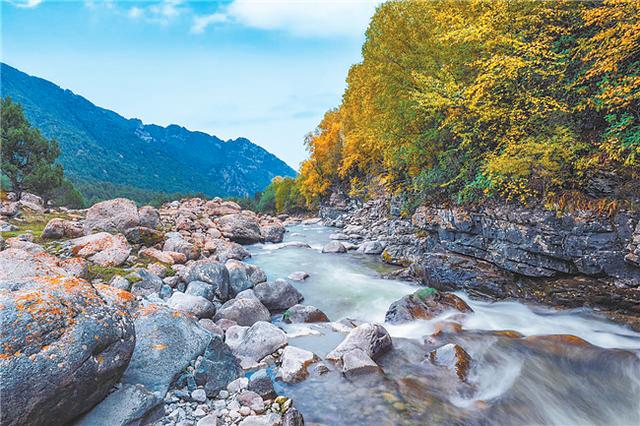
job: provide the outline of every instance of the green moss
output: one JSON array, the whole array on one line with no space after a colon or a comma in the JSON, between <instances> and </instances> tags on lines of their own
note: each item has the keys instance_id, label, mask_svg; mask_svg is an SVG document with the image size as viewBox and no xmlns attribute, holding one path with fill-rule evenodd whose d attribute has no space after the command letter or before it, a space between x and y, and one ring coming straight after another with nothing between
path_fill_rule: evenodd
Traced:
<instances>
[{"instance_id":1,"label":"green moss","mask_svg":"<svg viewBox=\"0 0 640 426\"><path fill-rule=\"evenodd\" d=\"M130 270L128 268L116 267L105 267L93 264L90 264L88 268L88 276L89 280L99 279L102 281L107 282L111 280L115 275L125 276L129 274ZM129 281L131 281L128 277Z\"/></svg>"},{"instance_id":2,"label":"green moss","mask_svg":"<svg viewBox=\"0 0 640 426\"><path fill-rule=\"evenodd\" d=\"M42 232L50 220L54 218L69 219L70 217L63 213L49 213L45 214L29 213L24 212L20 217L9 220L8 222L18 228L16 231L6 232L2 232L2 237L6 239L26 234L32 234L34 242L39 244L45 242L41 237Z\"/></svg>"},{"instance_id":3,"label":"green moss","mask_svg":"<svg viewBox=\"0 0 640 426\"><path fill-rule=\"evenodd\" d=\"M290 316L291 315L289 311L288 310L284 312L282 317L284 321L285 320L288 319Z\"/></svg>"},{"instance_id":4,"label":"green moss","mask_svg":"<svg viewBox=\"0 0 640 426\"><path fill-rule=\"evenodd\" d=\"M438 290L434 289L436 288L427 287L419 290L415 293L417 297L423 300L438 293Z\"/></svg>"},{"instance_id":5,"label":"green moss","mask_svg":"<svg viewBox=\"0 0 640 426\"><path fill-rule=\"evenodd\" d=\"M174 276L176 275L176 271L170 267L167 267L165 271L165 276L167 277Z\"/></svg>"}]
</instances>

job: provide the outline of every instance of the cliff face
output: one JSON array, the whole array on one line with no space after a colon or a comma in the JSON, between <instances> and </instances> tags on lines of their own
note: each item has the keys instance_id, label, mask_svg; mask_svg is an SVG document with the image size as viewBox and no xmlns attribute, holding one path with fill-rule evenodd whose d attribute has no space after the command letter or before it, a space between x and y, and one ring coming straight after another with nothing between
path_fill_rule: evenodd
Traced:
<instances>
[{"instance_id":1,"label":"cliff face","mask_svg":"<svg viewBox=\"0 0 640 426\"><path fill-rule=\"evenodd\" d=\"M381 257L387 262L409 267L402 273L427 284L446 289L465 289L473 293L494 298L517 297L573 307L586 305L640 317L640 212L620 211L611 218L588 210L559 215L551 211L510 206L469 208L425 206L418 208L411 218L400 218L398 204L388 199L378 199L362 204L336 195L319 211L327 224L341 227L352 239L362 241L380 240L386 247Z\"/></svg>"}]
</instances>

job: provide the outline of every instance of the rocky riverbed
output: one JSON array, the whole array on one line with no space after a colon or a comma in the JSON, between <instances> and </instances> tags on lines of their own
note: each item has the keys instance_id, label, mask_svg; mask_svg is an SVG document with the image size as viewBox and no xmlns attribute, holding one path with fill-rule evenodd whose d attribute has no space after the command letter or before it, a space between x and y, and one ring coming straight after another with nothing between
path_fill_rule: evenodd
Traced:
<instances>
[{"instance_id":1,"label":"rocky riverbed","mask_svg":"<svg viewBox=\"0 0 640 426\"><path fill-rule=\"evenodd\" d=\"M330 229L318 219L277 218L242 210L236 203L220 200L185 199L154 208L119 199L99 203L85 211L46 211L37 197L26 194L23 200L2 202L0 265L0 371L2 386L2 424L163 425L285 425L318 424L545 424L639 424L640 334L611 322L588 309L562 310L516 302L485 302L462 292L451 293L408 279L408 269L387 262L394 246L389 240L373 239L356 224Z\"/></svg>"}]
</instances>

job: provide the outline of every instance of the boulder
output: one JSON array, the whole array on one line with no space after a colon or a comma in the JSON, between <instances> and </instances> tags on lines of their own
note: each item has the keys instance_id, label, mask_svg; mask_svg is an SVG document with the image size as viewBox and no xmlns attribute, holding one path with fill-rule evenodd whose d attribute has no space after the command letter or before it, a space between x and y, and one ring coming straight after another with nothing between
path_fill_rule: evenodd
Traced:
<instances>
[{"instance_id":1,"label":"boulder","mask_svg":"<svg viewBox=\"0 0 640 426\"><path fill-rule=\"evenodd\" d=\"M146 227L140 226L135 227L129 228L124 232L124 234L128 242L132 244L143 245L148 247L156 244L164 240L164 233L154 229Z\"/></svg>"},{"instance_id":2,"label":"boulder","mask_svg":"<svg viewBox=\"0 0 640 426\"><path fill-rule=\"evenodd\" d=\"M201 362L196 369L194 375L196 382L199 386L203 386L207 397L212 398L216 396L220 390L225 389L228 384L234 380L242 376L242 369L238 361L227 344L225 344L219 336L213 336L207 347Z\"/></svg>"},{"instance_id":3,"label":"boulder","mask_svg":"<svg viewBox=\"0 0 640 426\"><path fill-rule=\"evenodd\" d=\"M148 296L154 293L159 294L162 287L163 283L162 279L156 275L143 269L138 272L141 279L132 284L131 291L135 296L144 297Z\"/></svg>"},{"instance_id":4,"label":"boulder","mask_svg":"<svg viewBox=\"0 0 640 426\"><path fill-rule=\"evenodd\" d=\"M381 254L384 250L384 246L381 242L377 241L368 241L364 242L358 247L357 252L367 254L373 255L377 255Z\"/></svg>"},{"instance_id":5,"label":"boulder","mask_svg":"<svg viewBox=\"0 0 640 426\"><path fill-rule=\"evenodd\" d=\"M328 359L338 361L348 352L354 349L359 349L365 352L367 356L374 359L391 349L392 345L392 340L385 328L378 324L364 323L354 328L338 346L325 357Z\"/></svg>"},{"instance_id":6,"label":"boulder","mask_svg":"<svg viewBox=\"0 0 640 426\"><path fill-rule=\"evenodd\" d=\"M267 414L261 415L251 415L244 418L238 425L241 426L282 426L282 418L279 414L271 412Z\"/></svg>"},{"instance_id":7,"label":"boulder","mask_svg":"<svg viewBox=\"0 0 640 426\"><path fill-rule=\"evenodd\" d=\"M41 238L46 239L76 238L82 236L84 232L83 227L77 222L56 218L49 221L41 233Z\"/></svg>"},{"instance_id":8,"label":"boulder","mask_svg":"<svg viewBox=\"0 0 640 426\"><path fill-rule=\"evenodd\" d=\"M206 242L204 248L210 252L212 256L216 258L221 262L225 262L230 259L241 260L251 257L251 254L241 245L237 243L220 239L213 239Z\"/></svg>"},{"instance_id":9,"label":"boulder","mask_svg":"<svg viewBox=\"0 0 640 426\"><path fill-rule=\"evenodd\" d=\"M255 265L245 263L234 259L226 260L225 266L229 272L231 296L233 296L244 290L252 288L257 284L266 281L267 277L262 269Z\"/></svg>"},{"instance_id":10,"label":"boulder","mask_svg":"<svg viewBox=\"0 0 640 426\"><path fill-rule=\"evenodd\" d=\"M216 286L202 281L193 281L188 284L184 294L203 297L208 300L213 302L216 298Z\"/></svg>"},{"instance_id":11,"label":"boulder","mask_svg":"<svg viewBox=\"0 0 640 426\"><path fill-rule=\"evenodd\" d=\"M187 241L180 236L173 236L168 238L165 242L163 246L163 251L168 252L175 252L183 254L186 258L192 260L197 259L200 255L198 248L191 243Z\"/></svg>"},{"instance_id":12,"label":"boulder","mask_svg":"<svg viewBox=\"0 0 640 426\"><path fill-rule=\"evenodd\" d=\"M349 240L349 236L347 234L341 233L333 233L329 235L329 238L332 240L344 241Z\"/></svg>"},{"instance_id":13,"label":"boulder","mask_svg":"<svg viewBox=\"0 0 640 426\"><path fill-rule=\"evenodd\" d=\"M160 218L159 211L155 208L151 206L144 206L139 209L139 225L144 227L153 229L157 229L160 224Z\"/></svg>"},{"instance_id":14,"label":"boulder","mask_svg":"<svg viewBox=\"0 0 640 426\"><path fill-rule=\"evenodd\" d=\"M309 273L302 271L298 271L291 273L288 277L289 280L298 281L303 281L309 277Z\"/></svg>"},{"instance_id":15,"label":"boulder","mask_svg":"<svg viewBox=\"0 0 640 426\"><path fill-rule=\"evenodd\" d=\"M122 383L139 384L144 385L146 389L163 397L177 376L189 365L191 361L204 352L211 338L210 334L198 325L197 321L193 316L162 306L150 304L139 308L136 312L134 323L136 332L137 342L129 366L122 377Z\"/></svg>"},{"instance_id":16,"label":"boulder","mask_svg":"<svg viewBox=\"0 0 640 426\"><path fill-rule=\"evenodd\" d=\"M345 246L340 242L336 240L335 240L328 243L323 247L322 252L323 253L346 253L347 250Z\"/></svg>"},{"instance_id":17,"label":"boulder","mask_svg":"<svg viewBox=\"0 0 640 426\"><path fill-rule=\"evenodd\" d=\"M376 363L364 350L357 348L344 353L341 359L341 371L346 375L350 377L358 375L379 372L380 368Z\"/></svg>"},{"instance_id":18,"label":"boulder","mask_svg":"<svg viewBox=\"0 0 640 426\"><path fill-rule=\"evenodd\" d=\"M279 376L285 383L292 383L300 381L306 378L308 374L307 367L318 360L317 356L311 352L294 346L286 346L281 356L281 365L278 371Z\"/></svg>"},{"instance_id":19,"label":"boulder","mask_svg":"<svg viewBox=\"0 0 640 426\"><path fill-rule=\"evenodd\" d=\"M12 217L17 216L20 211L20 207L18 203L19 202L2 202L0 205L0 216L8 217Z\"/></svg>"},{"instance_id":20,"label":"boulder","mask_svg":"<svg viewBox=\"0 0 640 426\"><path fill-rule=\"evenodd\" d=\"M262 241L261 231L257 219L254 215L243 213L236 213L223 216L218 219L218 228L224 236L232 241L242 244L252 244Z\"/></svg>"},{"instance_id":21,"label":"boulder","mask_svg":"<svg viewBox=\"0 0 640 426\"><path fill-rule=\"evenodd\" d=\"M471 362L471 356L459 345L450 343L442 346L430 352L428 356L430 362L436 365L445 367L455 373L461 381L466 382Z\"/></svg>"},{"instance_id":22,"label":"boulder","mask_svg":"<svg viewBox=\"0 0 640 426\"><path fill-rule=\"evenodd\" d=\"M227 342L236 356L242 358L257 362L279 349L287 344L287 339L286 335L281 329L270 323L262 321L258 321L247 329L237 326L231 327L227 332ZM228 336L231 329L238 330L237 337L230 342Z\"/></svg>"},{"instance_id":23,"label":"boulder","mask_svg":"<svg viewBox=\"0 0 640 426\"><path fill-rule=\"evenodd\" d=\"M178 311L189 313L199 318L211 318L215 313L215 307L210 301L205 298L200 296L190 295L177 291L175 291L167 301L168 306Z\"/></svg>"},{"instance_id":24,"label":"boulder","mask_svg":"<svg viewBox=\"0 0 640 426\"><path fill-rule=\"evenodd\" d=\"M261 283L254 287L254 291L259 300L271 311L278 311L285 310L303 300L302 294L292 285L287 280L279 279L274 281Z\"/></svg>"},{"instance_id":25,"label":"boulder","mask_svg":"<svg viewBox=\"0 0 640 426\"><path fill-rule=\"evenodd\" d=\"M45 252L44 248L40 245L32 242L32 241L22 238L23 236L17 237L11 237L6 240L6 243L9 248L18 249L25 251L33 255L39 254Z\"/></svg>"},{"instance_id":26,"label":"boulder","mask_svg":"<svg viewBox=\"0 0 640 426\"><path fill-rule=\"evenodd\" d=\"M222 301L228 300L229 296L229 289L230 285L229 280L229 272L223 264L209 259L197 261L192 264L187 271L187 281L201 281L213 285L215 288L215 294L218 299Z\"/></svg>"},{"instance_id":27,"label":"boulder","mask_svg":"<svg viewBox=\"0 0 640 426\"><path fill-rule=\"evenodd\" d=\"M384 321L395 324L411 321L418 319L431 319L447 311L472 312L472 310L464 301L454 294L444 292L440 292L432 288L427 287L419 290L410 295L405 296L392 304L386 313Z\"/></svg>"},{"instance_id":28,"label":"boulder","mask_svg":"<svg viewBox=\"0 0 640 426\"><path fill-rule=\"evenodd\" d=\"M219 336L224 339L224 330L211 319L207 318L203 318L198 321L198 322L200 326L206 330L213 336Z\"/></svg>"},{"instance_id":29,"label":"boulder","mask_svg":"<svg viewBox=\"0 0 640 426\"><path fill-rule=\"evenodd\" d=\"M237 396L237 400L242 406L247 407L255 412L260 413L264 412L265 408L264 400L260 395L255 392L249 390L245 390Z\"/></svg>"},{"instance_id":30,"label":"boulder","mask_svg":"<svg viewBox=\"0 0 640 426\"><path fill-rule=\"evenodd\" d=\"M125 384L112 393L78 421L74 426L101 426L105 425L114 426L126 426L150 424L164 416L165 412L163 399L148 391L142 385L135 385Z\"/></svg>"},{"instance_id":31,"label":"boulder","mask_svg":"<svg viewBox=\"0 0 640 426\"><path fill-rule=\"evenodd\" d=\"M124 263L131 252L131 248L126 239L122 234L113 235L106 232L101 232L70 240L64 246L69 249L73 255L85 258L101 266L118 266Z\"/></svg>"},{"instance_id":32,"label":"boulder","mask_svg":"<svg viewBox=\"0 0 640 426\"><path fill-rule=\"evenodd\" d=\"M153 248L145 248L147 249L140 250L138 254L140 257L144 257L163 263L170 265L175 264L174 259L171 254L172 252L161 251L157 249Z\"/></svg>"},{"instance_id":33,"label":"boulder","mask_svg":"<svg viewBox=\"0 0 640 426\"><path fill-rule=\"evenodd\" d=\"M135 202L122 198L118 198L97 203L88 209L84 223L85 234L89 234L95 231L117 232L123 233L128 229L139 225L140 219L138 211Z\"/></svg>"},{"instance_id":34,"label":"boulder","mask_svg":"<svg viewBox=\"0 0 640 426\"><path fill-rule=\"evenodd\" d=\"M297 304L284 311L283 318L284 322L289 323L306 323L329 322L329 320L325 313L313 306Z\"/></svg>"},{"instance_id":35,"label":"boulder","mask_svg":"<svg viewBox=\"0 0 640 426\"><path fill-rule=\"evenodd\" d=\"M304 419L302 414L294 407L290 407L284 414L282 418L282 426L304 426Z\"/></svg>"},{"instance_id":36,"label":"boulder","mask_svg":"<svg viewBox=\"0 0 640 426\"><path fill-rule=\"evenodd\" d=\"M252 374L249 378L248 390L254 392L259 395L264 399L272 399L276 397L276 393L273 387L273 383L271 378L268 374L266 369L261 369Z\"/></svg>"},{"instance_id":37,"label":"boulder","mask_svg":"<svg viewBox=\"0 0 640 426\"><path fill-rule=\"evenodd\" d=\"M238 325L245 326L250 326L254 324L258 321L264 321L268 322L272 319L269 311L259 300L251 298L237 298L227 301L218 311L213 318L216 322L221 319L229 319L235 321Z\"/></svg>"},{"instance_id":38,"label":"boulder","mask_svg":"<svg viewBox=\"0 0 640 426\"><path fill-rule=\"evenodd\" d=\"M65 424L87 411L103 399L118 380L129 363L136 341L132 317L124 310L115 308L106 303L89 283L78 278L41 277L36 279L3 283L0 293L0 376L2 378L1 425L50 425L53 418L57 423Z\"/></svg>"},{"instance_id":39,"label":"boulder","mask_svg":"<svg viewBox=\"0 0 640 426\"><path fill-rule=\"evenodd\" d=\"M43 199L41 197L34 194L23 192L20 199L18 203L22 208L26 208L35 212L40 213L44 213L45 207Z\"/></svg>"},{"instance_id":40,"label":"boulder","mask_svg":"<svg viewBox=\"0 0 640 426\"><path fill-rule=\"evenodd\" d=\"M17 280L39 276L46 276L55 277L69 274L65 270L58 265L58 259L46 253L39 253L35 254L19 249L10 248L5 250L0 251L0 282L6 280Z\"/></svg>"},{"instance_id":41,"label":"boulder","mask_svg":"<svg viewBox=\"0 0 640 426\"><path fill-rule=\"evenodd\" d=\"M280 223L270 223L260 227L260 232L262 236L263 241L271 243L279 243L283 241L284 235L286 231L285 227Z\"/></svg>"}]
</instances>

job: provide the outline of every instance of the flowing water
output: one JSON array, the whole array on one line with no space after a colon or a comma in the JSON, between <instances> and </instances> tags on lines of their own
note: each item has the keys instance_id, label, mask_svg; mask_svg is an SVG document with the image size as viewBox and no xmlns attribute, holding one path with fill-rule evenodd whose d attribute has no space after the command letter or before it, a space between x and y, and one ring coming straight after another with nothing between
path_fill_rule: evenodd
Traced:
<instances>
[{"instance_id":1,"label":"flowing water","mask_svg":"<svg viewBox=\"0 0 640 426\"><path fill-rule=\"evenodd\" d=\"M321 374L312 365L309 378L297 384L278 383L282 391L292 397L308 423L330 425L364 425L425 424L444 425L489 424L512 425L640 425L640 334L606 320L586 309L562 311L515 302L484 302L471 299L464 293L458 293L475 312L468 314L448 313L429 321L420 320L396 326L384 325L393 337L394 349L377 360L385 373L346 378L328 362L329 372ZM329 240L332 229L318 225L296 225L288 228L284 244L264 244L251 246L252 262L262 267L270 279L285 277L295 271L307 271L311 276L303 282L292 282L306 298L303 303L319 307L333 322L346 318L382 323L387 309L392 302L418 289L410 283L380 278L394 269L380 262L376 256L353 254L322 254L321 249ZM334 327L320 324L288 325L280 323L289 336L289 343L312 351L322 357L334 348L345 336ZM429 352L447 343L458 343L472 358L469 375L462 381L447 368L433 365L426 359ZM462 330L447 328L441 333L442 324L460 323ZM307 243L310 247L290 246L291 242Z\"/></svg>"}]
</instances>

